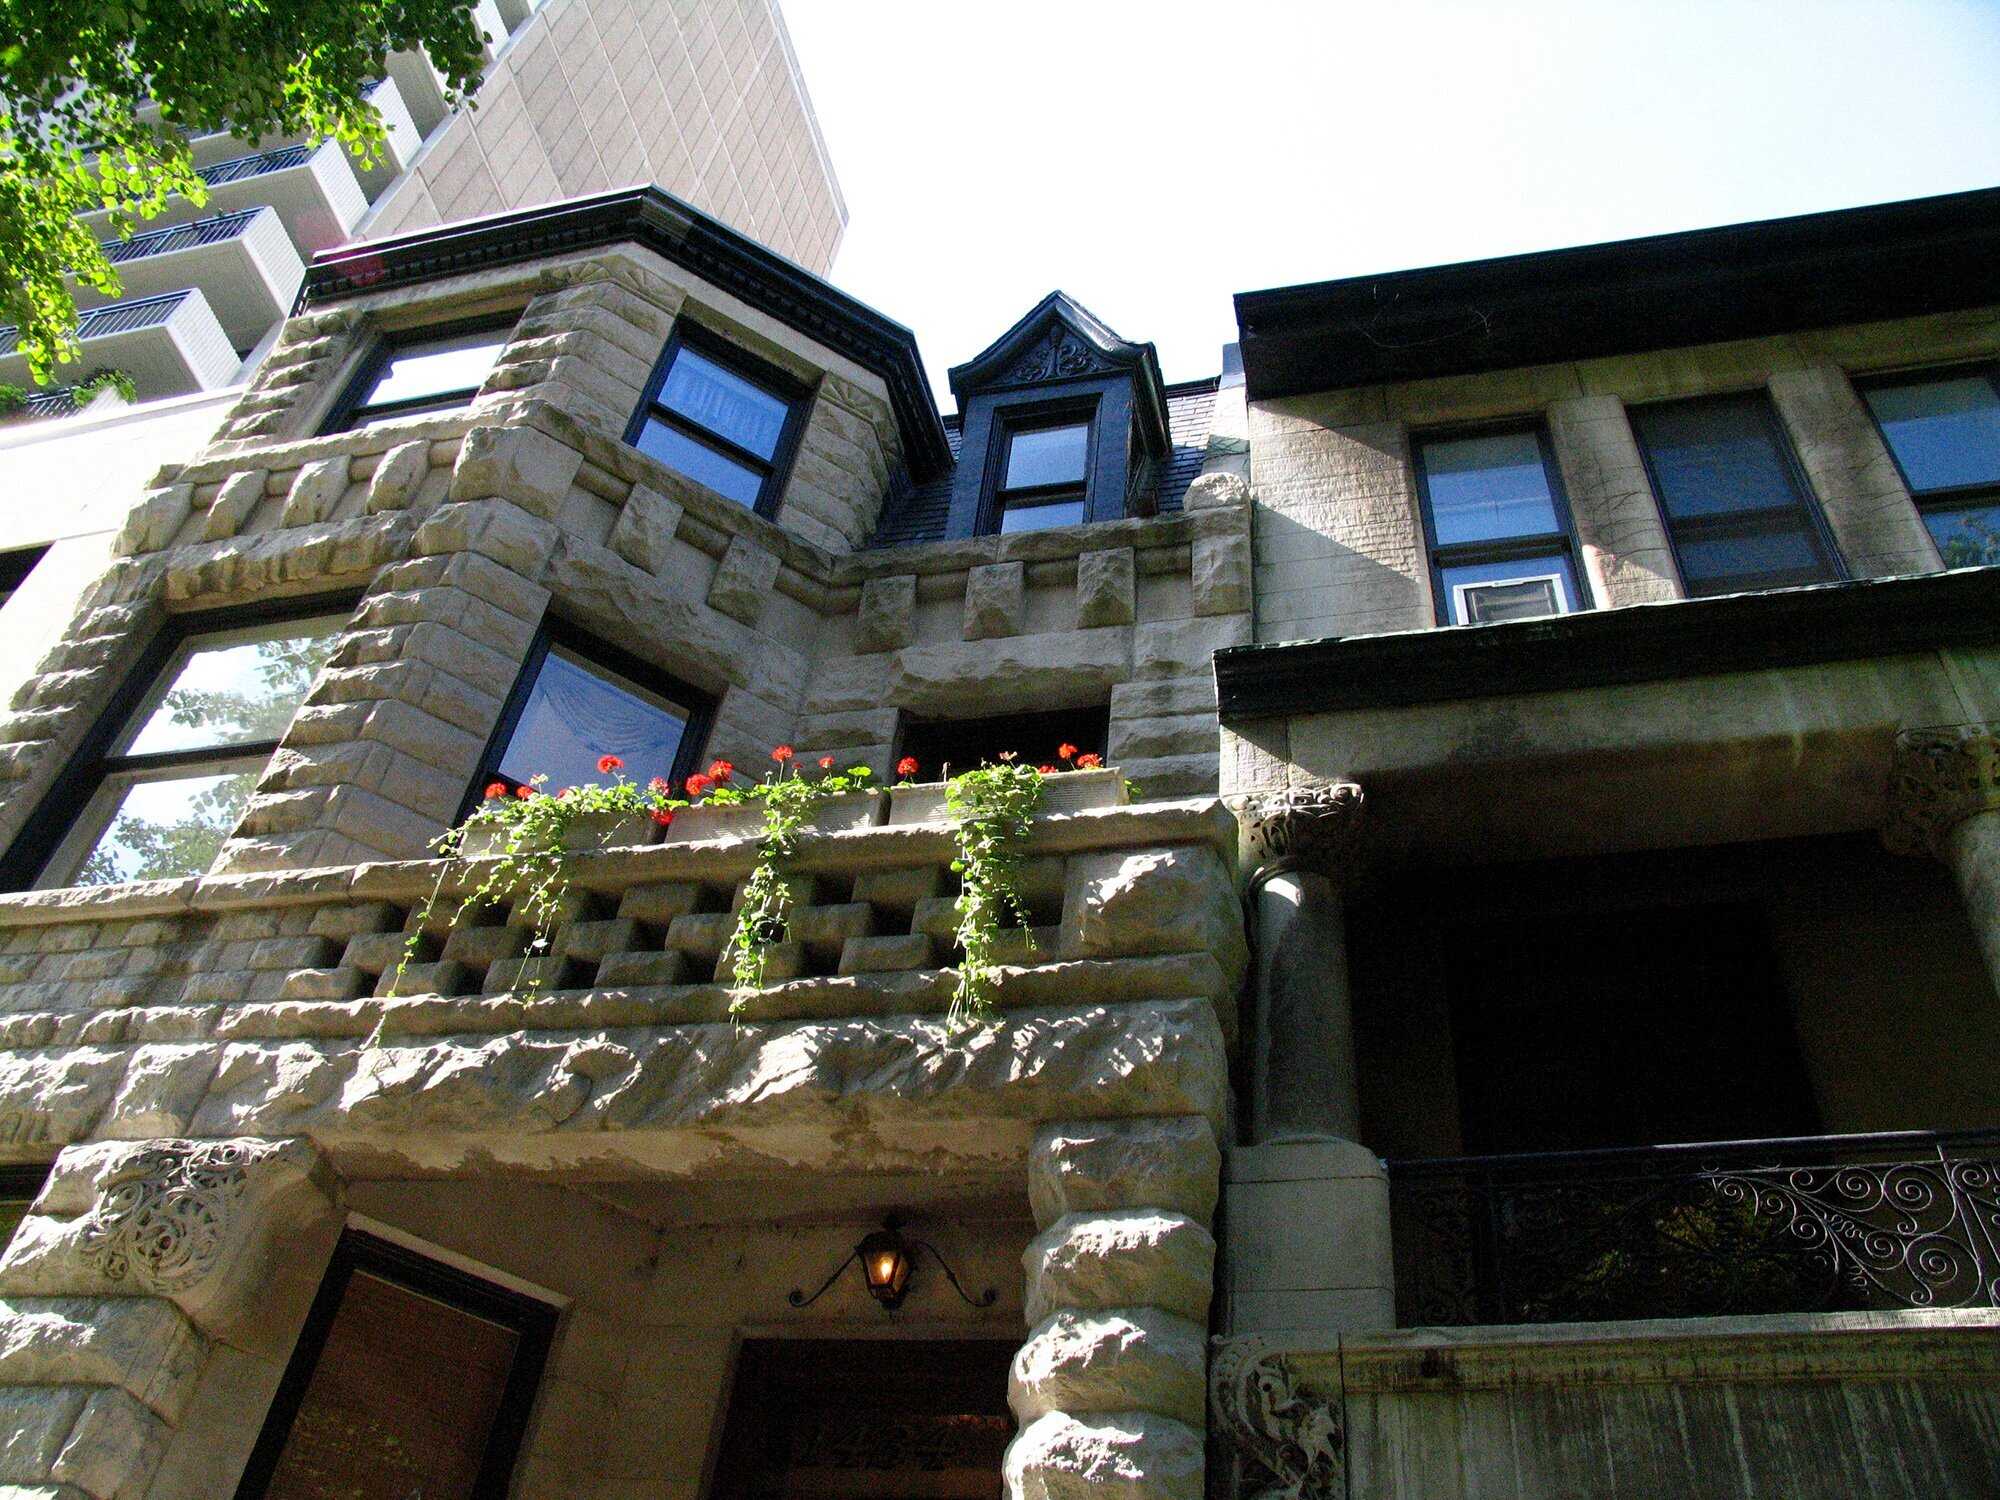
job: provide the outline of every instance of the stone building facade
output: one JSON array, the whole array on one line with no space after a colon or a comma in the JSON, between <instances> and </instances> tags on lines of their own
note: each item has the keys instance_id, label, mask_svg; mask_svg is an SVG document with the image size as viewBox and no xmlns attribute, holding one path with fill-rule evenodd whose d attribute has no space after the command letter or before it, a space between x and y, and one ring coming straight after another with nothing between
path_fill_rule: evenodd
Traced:
<instances>
[{"instance_id":1,"label":"stone building facade","mask_svg":"<svg viewBox=\"0 0 2000 1500\"><path fill-rule=\"evenodd\" d=\"M303 305L211 444L162 472L0 732L0 1142L24 1215L0 1262L0 1487L49 1500L332 1494L331 1479L475 1496L1007 1495L1968 1494L1995 1487L1994 1121L2000 571L1945 567L1927 519L1983 514L1978 480L1933 494L1913 432L1983 454L1979 385L2000 353L1988 196L1242 298L1242 377L1168 386L1153 354L1054 293L951 376L959 414L941 419L908 331L690 207L651 189L374 241L315 260ZM1049 806L1024 848L1028 930L1008 942L992 1024L953 1031L950 829L902 796L800 838L792 939L761 987L732 989L723 949L755 843L689 816L651 843L578 853L548 954L518 901L443 922L429 899L472 878L428 845L521 758L644 742L676 778L708 760L965 763L1061 737L1102 753L1137 789ZM385 340L468 323L505 330L475 389L383 395ZM1779 426L1678 427L1644 403L1717 394L1769 402ZM880 1298L863 1286L886 1232L915 1260Z\"/></svg>"}]
</instances>

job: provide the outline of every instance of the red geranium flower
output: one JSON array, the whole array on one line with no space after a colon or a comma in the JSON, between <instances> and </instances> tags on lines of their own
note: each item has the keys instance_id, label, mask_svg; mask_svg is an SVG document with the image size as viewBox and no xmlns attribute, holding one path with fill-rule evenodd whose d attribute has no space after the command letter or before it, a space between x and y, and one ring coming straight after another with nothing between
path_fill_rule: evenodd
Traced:
<instances>
[{"instance_id":1,"label":"red geranium flower","mask_svg":"<svg viewBox=\"0 0 2000 1500\"><path fill-rule=\"evenodd\" d=\"M1059 760L1068 761L1074 758L1078 752L1078 747L1072 743L1064 742L1057 749Z\"/></svg>"},{"instance_id":2,"label":"red geranium flower","mask_svg":"<svg viewBox=\"0 0 2000 1500\"><path fill-rule=\"evenodd\" d=\"M819 758L818 764L821 769L831 769L834 764L834 758L831 754Z\"/></svg>"},{"instance_id":3,"label":"red geranium flower","mask_svg":"<svg viewBox=\"0 0 2000 1500\"><path fill-rule=\"evenodd\" d=\"M1103 764L1102 756L1094 752L1080 755L1076 758L1076 766L1080 769L1100 768Z\"/></svg>"},{"instance_id":4,"label":"red geranium flower","mask_svg":"<svg viewBox=\"0 0 2000 1500\"><path fill-rule=\"evenodd\" d=\"M713 778L707 774L697 772L687 777L686 788L689 796L699 796L707 790L713 783Z\"/></svg>"},{"instance_id":5,"label":"red geranium flower","mask_svg":"<svg viewBox=\"0 0 2000 1500\"><path fill-rule=\"evenodd\" d=\"M785 744L781 744L773 749L770 756L773 760L781 764L794 759L795 752L792 746Z\"/></svg>"},{"instance_id":6,"label":"red geranium flower","mask_svg":"<svg viewBox=\"0 0 2000 1500\"><path fill-rule=\"evenodd\" d=\"M650 816L655 823L664 828L670 826L675 815L671 809L654 809Z\"/></svg>"},{"instance_id":7,"label":"red geranium flower","mask_svg":"<svg viewBox=\"0 0 2000 1500\"><path fill-rule=\"evenodd\" d=\"M516 789L515 793L516 797L525 800L535 796L535 791L531 786L523 785Z\"/></svg>"},{"instance_id":8,"label":"red geranium flower","mask_svg":"<svg viewBox=\"0 0 2000 1500\"><path fill-rule=\"evenodd\" d=\"M496 781L486 786L484 797L489 800L506 798L508 791L506 784L500 781Z\"/></svg>"},{"instance_id":9,"label":"red geranium flower","mask_svg":"<svg viewBox=\"0 0 2000 1500\"><path fill-rule=\"evenodd\" d=\"M710 779L717 782L726 782L731 779L735 768L731 762L721 759L716 759L707 769L707 774Z\"/></svg>"},{"instance_id":10,"label":"red geranium flower","mask_svg":"<svg viewBox=\"0 0 2000 1500\"><path fill-rule=\"evenodd\" d=\"M1036 768L1039 774L1056 774L1056 767L1051 764L1043 764Z\"/></svg>"},{"instance_id":11,"label":"red geranium flower","mask_svg":"<svg viewBox=\"0 0 2000 1500\"><path fill-rule=\"evenodd\" d=\"M609 773L621 769L624 764L623 760L616 755L607 753L598 759L597 768L600 773Z\"/></svg>"},{"instance_id":12,"label":"red geranium flower","mask_svg":"<svg viewBox=\"0 0 2000 1500\"><path fill-rule=\"evenodd\" d=\"M920 771L920 764L914 756L905 756L899 760L896 769L899 776L912 777Z\"/></svg>"}]
</instances>

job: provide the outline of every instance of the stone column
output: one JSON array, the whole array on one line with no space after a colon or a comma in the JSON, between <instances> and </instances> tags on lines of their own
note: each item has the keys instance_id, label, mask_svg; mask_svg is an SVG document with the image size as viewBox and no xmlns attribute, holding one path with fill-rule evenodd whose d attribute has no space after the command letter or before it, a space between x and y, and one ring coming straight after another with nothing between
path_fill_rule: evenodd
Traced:
<instances>
[{"instance_id":1,"label":"stone column","mask_svg":"<svg viewBox=\"0 0 2000 1500\"><path fill-rule=\"evenodd\" d=\"M1212 1129L1202 1117L1054 1123L1038 1131L1030 1162L1030 1200L1040 1232L1024 1254L1029 1335L1010 1373L1010 1401L1020 1426L1004 1463L1007 1500L1067 1500L1111 1494L1136 1500L1201 1500L1205 1486L1206 1336L1216 1249L1209 1229L1216 1203L1220 1154Z\"/></svg>"},{"instance_id":2,"label":"stone column","mask_svg":"<svg viewBox=\"0 0 2000 1500\"><path fill-rule=\"evenodd\" d=\"M1904 731L1898 738L1890 789L1890 813L1883 840L1894 853L1931 853L1947 863L1959 887L1996 992L2000 992L2000 727L1987 722Z\"/></svg>"},{"instance_id":3,"label":"stone column","mask_svg":"<svg viewBox=\"0 0 2000 1500\"><path fill-rule=\"evenodd\" d=\"M1225 1166L1224 1327L1229 1332L1298 1328L1382 1328L1394 1325L1386 1175L1378 1158L1357 1143L1359 1111L1347 963L1343 882L1358 860L1364 801L1358 785L1333 782L1250 799L1240 809L1256 930L1256 976L1246 1062L1247 1142L1232 1146Z\"/></svg>"},{"instance_id":4,"label":"stone column","mask_svg":"<svg viewBox=\"0 0 2000 1500\"><path fill-rule=\"evenodd\" d=\"M1549 429L1580 544L1583 566L1597 604L1608 607L1673 600L1682 596L1668 535L1623 405L1615 396L1591 396L1552 402L1546 411Z\"/></svg>"},{"instance_id":5,"label":"stone column","mask_svg":"<svg viewBox=\"0 0 2000 1500\"><path fill-rule=\"evenodd\" d=\"M1882 577L1938 571L1942 560L1889 453L1865 407L1840 367L1828 365L1776 372L1769 380L1769 391L1850 571L1857 577Z\"/></svg>"},{"instance_id":6,"label":"stone column","mask_svg":"<svg viewBox=\"0 0 2000 1500\"><path fill-rule=\"evenodd\" d=\"M273 1388L340 1226L327 1176L314 1149L303 1141L168 1141L92 1144L63 1150L37 1202L0 1259L0 1430L0 1493L69 1500L229 1493L264 1417L264 1403L244 1404L244 1361L259 1362L271 1371L263 1389Z\"/></svg>"}]
</instances>

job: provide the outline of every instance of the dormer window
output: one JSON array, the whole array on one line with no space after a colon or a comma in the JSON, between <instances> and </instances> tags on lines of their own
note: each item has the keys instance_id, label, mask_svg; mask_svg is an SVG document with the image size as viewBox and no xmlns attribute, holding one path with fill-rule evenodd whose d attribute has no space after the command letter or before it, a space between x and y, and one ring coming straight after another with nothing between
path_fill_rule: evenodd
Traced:
<instances>
[{"instance_id":1,"label":"dormer window","mask_svg":"<svg viewBox=\"0 0 2000 1500\"><path fill-rule=\"evenodd\" d=\"M1005 432L1006 449L996 496L997 530L1006 534L1081 523L1087 516L1090 422L1068 421L1055 425L1019 427Z\"/></svg>"},{"instance_id":2,"label":"dormer window","mask_svg":"<svg viewBox=\"0 0 2000 1500\"><path fill-rule=\"evenodd\" d=\"M776 511L807 402L805 392L781 372L698 331L677 325L627 434L627 441L686 477L769 518Z\"/></svg>"}]
</instances>

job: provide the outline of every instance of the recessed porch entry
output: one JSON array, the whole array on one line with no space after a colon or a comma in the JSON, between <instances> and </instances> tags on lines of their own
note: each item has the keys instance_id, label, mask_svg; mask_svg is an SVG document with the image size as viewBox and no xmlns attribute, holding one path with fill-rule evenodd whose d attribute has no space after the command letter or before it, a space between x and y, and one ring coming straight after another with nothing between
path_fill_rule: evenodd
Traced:
<instances>
[{"instance_id":1,"label":"recessed porch entry","mask_svg":"<svg viewBox=\"0 0 2000 1500\"><path fill-rule=\"evenodd\" d=\"M1015 1344L998 1340L870 1339L749 1339L741 1345L711 1500L993 1500L1002 1493L1001 1460L1016 1427L1007 1404L1007 1375Z\"/></svg>"}]
</instances>

